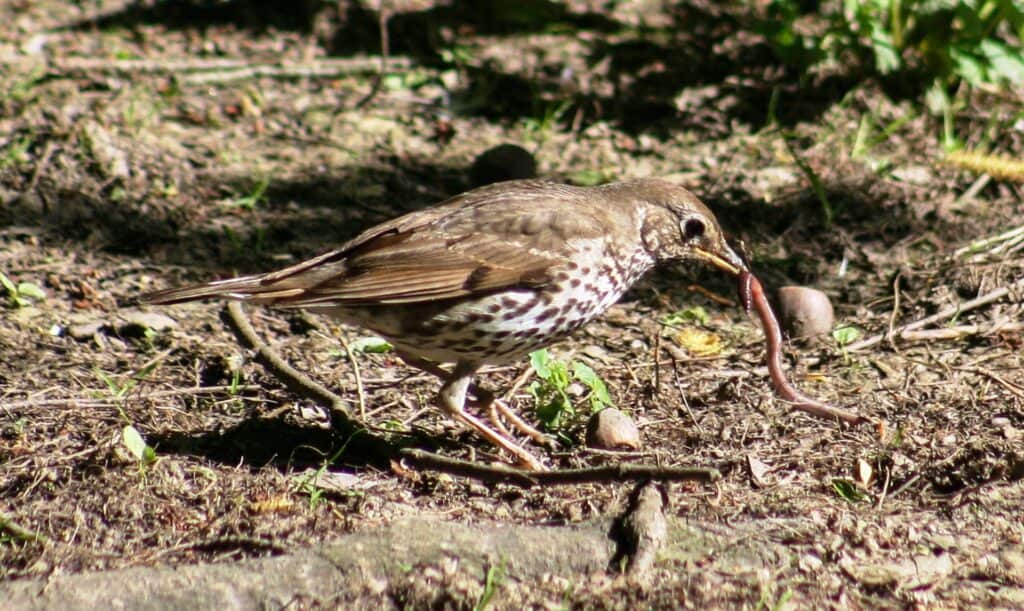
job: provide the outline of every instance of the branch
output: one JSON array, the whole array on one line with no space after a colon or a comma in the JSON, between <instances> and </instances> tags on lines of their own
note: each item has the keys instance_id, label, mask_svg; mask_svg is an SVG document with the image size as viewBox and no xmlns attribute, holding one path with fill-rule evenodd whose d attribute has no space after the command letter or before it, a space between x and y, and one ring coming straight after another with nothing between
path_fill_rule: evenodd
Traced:
<instances>
[{"instance_id":1,"label":"branch","mask_svg":"<svg viewBox=\"0 0 1024 611\"><path fill-rule=\"evenodd\" d=\"M363 424L351 417L343 399L328 389L292 367L260 339L245 316L240 303L232 301L226 304L221 316L243 346L256 352L256 359L275 377L296 394L330 407L333 418L337 418L336 424L350 432L361 431L360 440L372 443L371 450L382 458L393 460L402 460L418 468L467 477L490 483L505 483L527 488L539 485L570 485L586 483L653 480L664 481L692 481L713 482L720 478L719 471L712 469L623 464L590 468L539 472L522 470L503 465L484 465L446 457L419 449L399 448L385 439L369 433Z\"/></svg>"},{"instance_id":2,"label":"branch","mask_svg":"<svg viewBox=\"0 0 1024 611\"><path fill-rule=\"evenodd\" d=\"M64 74L78 73L153 74L173 76L181 83L197 85L260 77L283 78L333 78L355 74L377 73L385 66L388 70L409 70L412 66L412 60L402 57L369 57L323 59L306 63L255 64L247 60L217 58L213 59L179 59L165 60L143 59L121 59L82 57L70 57L50 60L47 65L51 71ZM0 56L0 66L7 67L27 64L27 60L17 56Z\"/></svg>"},{"instance_id":3,"label":"branch","mask_svg":"<svg viewBox=\"0 0 1024 611\"><path fill-rule=\"evenodd\" d=\"M21 526L13 520L4 512L0 512L0 532L6 532L13 538L28 542L34 541L45 544L49 543L49 539L45 536Z\"/></svg>"},{"instance_id":4,"label":"branch","mask_svg":"<svg viewBox=\"0 0 1024 611\"><path fill-rule=\"evenodd\" d=\"M974 299L948 307L928 317L897 327L888 333L878 334L845 347L846 352L852 352L871 347L885 340L890 334L897 337L907 331L913 331L934 323L940 322L962 313L996 302L1016 291L1024 290L1024 277L1010 284L996 289Z\"/></svg>"},{"instance_id":5,"label":"branch","mask_svg":"<svg viewBox=\"0 0 1024 611\"><path fill-rule=\"evenodd\" d=\"M621 464L589 468L546 471L528 471L503 465L484 465L446 457L416 449L407 448L399 451L397 455L413 466L472 478L491 483L505 483L527 488L535 486L570 485L605 482L648 481L685 481L714 482L721 478L720 472L712 468L660 467L648 465Z\"/></svg>"}]
</instances>

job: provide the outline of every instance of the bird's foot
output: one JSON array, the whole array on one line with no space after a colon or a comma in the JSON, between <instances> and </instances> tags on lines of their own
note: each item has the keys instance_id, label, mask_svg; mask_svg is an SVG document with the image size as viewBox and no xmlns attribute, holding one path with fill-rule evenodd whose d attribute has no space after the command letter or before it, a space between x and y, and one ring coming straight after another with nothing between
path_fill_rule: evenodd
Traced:
<instances>
[{"instance_id":1,"label":"bird's foot","mask_svg":"<svg viewBox=\"0 0 1024 611\"><path fill-rule=\"evenodd\" d=\"M515 428L530 438L539 445L550 450L557 449L557 442L552 436L548 435L529 424L513 410L502 400L493 397L487 406L489 419L500 429L508 433L501 421L502 416Z\"/></svg>"}]
</instances>

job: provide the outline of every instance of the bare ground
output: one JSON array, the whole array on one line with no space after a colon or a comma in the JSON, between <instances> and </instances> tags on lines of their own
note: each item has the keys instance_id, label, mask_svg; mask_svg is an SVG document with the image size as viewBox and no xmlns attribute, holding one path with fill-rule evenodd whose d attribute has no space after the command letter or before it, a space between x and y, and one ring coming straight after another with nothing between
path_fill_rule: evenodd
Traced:
<instances>
[{"instance_id":1,"label":"bare ground","mask_svg":"<svg viewBox=\"0 0 1024 611\"><path fill-rule=\"evenodd\" d=\"M133 300L145 290L276 267L328 248L369 225L468 188L472 161L491 145L516 142L534 154L542 175L577 183L656 175L687 185L712 206L733 235L744 240L766 285L806 284L829 293L841 322L870 336L1009 286L1009 295L926 326L927 333L846 351L831 341L789 346L792 376L808 393L885 422L885 428L847 428L788 412L769 390L759 328L738 309L719 302L733 287L711 272L664 269L641 283L606 316L553 350L592 365L640 425L645 454L617 459L586 452L580 441L582 415L560 453L537 450L554 468L620 461L717 467L725 476L714 485L670 484L669 522L706 529L711 544L691 549L673 528L646 584L566 567L546 578L491 574L497 606L890 607L1019 607L1024 605L1024 407L1020 291L1024 257L997 241L958 255L959 248L1021 225L1021 186L980 179L939 163L938 121L853 74L787 75L740 15L695 3L657 11L643 2L536 4L520 15L410 2L388 20L393 67L371 100L380 49L376 13L346 2L11 3L0 10L0 270L15 283L34 283L47 295L0 309L0 571L8 588L112 570L256 559L388 530L414 516L478 528L588 525L623 513L631 485L610 484L521 489L369 462L331 430L325 410L292 394L247 357L209 303L141 311ZM367 334L286 313L250 310L256 329L293 364L331 386L375 432L447 455L484 462L500 460L491 449L429 408L437 381L405 368L390 354L355 354L365 396L357 394L353 363L341 346ZM471 607L483 598L489 571L467 561L459 582L443 571L446 560L416 559L417 570L365 591L366 600L393 606ZM961 114L956 130L969 145L1022 155L1019 96L978 94ZM698 306L712 314L700 328L721 340L719 352L691 355L660 322L672 312ZM157 451L154 463L140 463L123 440L129 424ZM527 364L488 373L492 388L508 389ZM337 606L341 599L318 595L300 599L301 606ZM816 194L793 152L820 178L825 198ZM718 563L739 545L757 562ZM532 397L520 391L509 400L530 415ZM855 145L864 120L870 128L867 149ZM948 328L971 325L974 332L952 339ZM778 92L775 120L768 113L773 90Z\"/></svg>"}]
</instances>

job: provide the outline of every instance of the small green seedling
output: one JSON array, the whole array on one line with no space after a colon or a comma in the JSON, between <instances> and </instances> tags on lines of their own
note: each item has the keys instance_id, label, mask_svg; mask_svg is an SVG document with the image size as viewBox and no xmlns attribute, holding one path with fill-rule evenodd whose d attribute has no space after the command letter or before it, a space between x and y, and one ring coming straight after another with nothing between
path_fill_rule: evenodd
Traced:
<instances>
[{"instance_id":1,"label":"small green seedling","mask_svg":"<svg viewBox=\"0 0 1024 611\"><path fill-rule=\"evenodd\" d=\"M504 581L506 572L504 558L498 564L490 566L487 571L485 579L484 590L479 599L474 607L474 611L482 611L488 607L502 582Z\"/></svg>"},{"instance_id":2,"label":"small green seedling","mask_svg":"<svg viewBox=\"0 0 1024 611\"><path fill-rule=\"evenodd\" d=\"M707 325L710 321L710 315L704 307L698 305L675 312L666 316L662 321L665 326L680 326L689 323L697 323L703 325Z\"/></svg>"},{"instance_id":3,"label":"small green seedling","mask_svg":"<svg viewBox=\"0 0 1024 611\"><path fill-rule=\"evenodd\" d=\"M348 344L353 353L377 354L390 352L394 347L388 341L383 338L374 336L358 338Z\"/></svg>"},{"instance_id":4,"label":"small green seedling","mask_svg":"<svg viewBox=\"0 0 1024 611\"><path fill-rule=\"evenodd\" d=\"M859 489L854 482L847 479L836 478L831 481L832 490L840 497L853 504L869 500L868 495Z\"/></svg>"},{"instance_id":5,"label":"small green seedling","mask_svg":"<svg viewBox=\"0 0 1024 611\"><path fill-rule=\"evenodd\" d=\"M538 416L550 430L561 428L570 419L576 415L576 409L568 393L569 386L575 381L590 389L589 398L592 411L596 412L613 404L606 385L593 369L580 361L573 361L570 366L565 363L551 358L547 350L540 350L530 354L531 365L539 379L529 385L528 390L534 398Z\"/></svg>"},{"instance_id":6,"label":"small green seedling","mask_svg":"<svg viewBox=\"0 0 1024 611\"><path fill-rule=\"evenodd\" d=\"M6 292L10 305L17 308L28 306L34 301L44 301L46 297L45 291L36 284L29 282L22 282L15 284L9 277L0 272L0 284Z\"/></svg>"},{"instance_id":7,"label":"small green seedling","mask_svg":"<svg viewBox=\"0 0 1024 611\"><path fill-rule=\"evenodd\" d=\"M225 204L230 207L235 207L250 210L255 209L259 203L266 199L266 192L270 183L270 177L261 177L258 181L247 195L242 195L224 200Z\"/></svg>"},{"instance_id":8,"label":"small green seedling","mask_svg":"<svg viewBox=\"0 0 1024 611\"><path fill-rule=\"evenodd\" d=\"M141 467L148 466L153 464L157 458L155 449L151 446L147 444L139 431L134 426L129 424L122 429L122 442L128 450L139 462Z\"/></svg>"}]
</instances>

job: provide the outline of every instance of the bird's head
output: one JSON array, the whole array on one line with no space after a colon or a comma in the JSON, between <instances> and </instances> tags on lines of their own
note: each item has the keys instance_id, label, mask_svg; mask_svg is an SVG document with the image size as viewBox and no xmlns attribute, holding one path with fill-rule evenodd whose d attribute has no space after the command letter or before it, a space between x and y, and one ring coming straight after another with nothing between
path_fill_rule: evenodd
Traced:
<instances>
[{"instance_id":1,"label":"bird's head","mask_svg":"<svg viewBox=\"0 0 1024 611\"><path fill-rule=\"evenodd\" d=\"M644 215L641 227L641 238L646 249L658 261L672 261L695 260L704 262L735 276L748 269L746 263L727 243L720 226L714 215L699 199L686 189L665 181L653 180L644 180L626 184L631 186L632 195L641 201Z\"/></svg>"}]
</instances>

